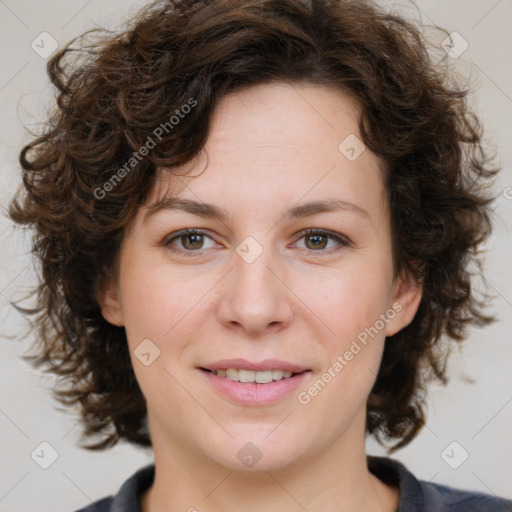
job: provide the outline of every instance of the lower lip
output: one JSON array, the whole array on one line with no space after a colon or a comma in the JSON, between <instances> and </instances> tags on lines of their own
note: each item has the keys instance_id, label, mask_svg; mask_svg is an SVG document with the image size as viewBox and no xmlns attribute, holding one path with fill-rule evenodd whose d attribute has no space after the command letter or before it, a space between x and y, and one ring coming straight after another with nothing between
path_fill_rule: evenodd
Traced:
<instances>
[{"instance_id":1,"label":"lower lip","mask_svg":"<svg viewBox=\"0 0 512 512\"><path fill-rule=\"evenodd\" d=\"M261 406L273 403L292 393L301 385L311 372L306 371L289 378L264 384L254 383L243 383L231 380L227 378L218 376L206 370L200 370L214 387L219 391L241 405L250 406Z\"/></svg>"}]
</instances>

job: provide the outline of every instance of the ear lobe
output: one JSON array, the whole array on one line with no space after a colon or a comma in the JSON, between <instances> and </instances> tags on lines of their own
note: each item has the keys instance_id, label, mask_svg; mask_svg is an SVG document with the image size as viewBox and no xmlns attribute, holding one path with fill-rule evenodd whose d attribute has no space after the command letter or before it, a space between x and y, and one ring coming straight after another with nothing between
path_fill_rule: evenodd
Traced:
<instances>
[{"instance_id":1,"label":"ear lobe","mask_svg":"<svg viewBox=\"0 0 512 512\"><path fill-rule=\"evenodd\" d=\"M119 292L116 280L113 276L105 279L101 284L97 295L97 299L103 316L107 322L117 326L124 326L122 315L121 307L119 299Z\"/></svg>"},{"instance_id":2,"label":"ear lobe","mask_svg":"<svg viewBox=\"0 0 512 512\"><path fill-rule=\"evenodd\" d=\"M386 330L386 336L392 336L411 323L418 309L422 298L423 290L423 285L417 282L410 276L397 278L396 286L396 291L393 298L393 309L397 314L387 323Z\"/></svg>"}]
</instances>

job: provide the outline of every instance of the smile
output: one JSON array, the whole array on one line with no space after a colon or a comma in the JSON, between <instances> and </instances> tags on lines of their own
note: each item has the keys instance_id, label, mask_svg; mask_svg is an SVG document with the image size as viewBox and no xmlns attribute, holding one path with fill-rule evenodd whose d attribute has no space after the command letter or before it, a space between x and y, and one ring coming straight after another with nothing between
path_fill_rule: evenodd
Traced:
<instances>
[{"instance_id":1,"label":"smile","mask_svg":"<svg viewBox=\"0 0 512 512\"><path fill-rule=\"evenodd\" d=\"M207 370L200 367L201 374L207 379L207 384L213 388L220 396L238 405L249 406L263 406L275 403L293 394L302 383L311 375L311 371L307 370L295 374L289 371L277 370L255 371L232 369Z\"/></svg>"},{"instance_id":2,"label":"smile","mask_svg":"<svg viewBox=\"0 0 512 512\"><path fill-rule=\"evenodd\" d=\"M211 372L220 377L226 378L236 382L251 383L257 383L264 384L289 378L297 374L290 371L277 369L275 370L271 370L255 371L242 369L226 368L228 369L210 370Z\"/></svg>"}]
</instances>

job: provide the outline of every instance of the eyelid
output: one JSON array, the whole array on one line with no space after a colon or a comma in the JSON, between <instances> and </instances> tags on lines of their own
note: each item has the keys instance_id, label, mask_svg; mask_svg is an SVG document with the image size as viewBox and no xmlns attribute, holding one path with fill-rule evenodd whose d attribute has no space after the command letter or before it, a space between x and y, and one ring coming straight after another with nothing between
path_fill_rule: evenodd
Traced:
<instances>
[{"instance_id":1,"label":"eyelid","mask_svg":"<svg viewBox=\"0 0 512 512\"><path fill-rule=\"evenodd\" d=\"M187 228L170 234L165 237L162 242L162 245L170 250L171 252L176 253L185 254L186 256L190 256L202 254L206 250L201 250L193 251L170 249L169 246L174 240L178 240L182 237L187 235L194 234L201 235L210 238L213 242L213 238L208 234L208 230L203 229L199 228Z\"/></svg>"},{"instance_id":2,"label":"eyelid","mask_svg":"<svg viewBox=\"0 0 512 512\"><path fill-rule=\"evenodd\" d=\"M335 241L339 244L338 248L327 250L319 250L317 251L304 249L310 254L316 256L320 256L330 254L338 251L342 247L350 247L354 245L349 238L342 234L321 228L307 228L298 233L296 242L308 236L317 235L325 235L330 239ZM193 251L189 250L173 249L169 248L170 243L186 235L195 234L209 238L214 241L207 229L197 228L187 228L170 234L163 239L162 244L174 253L179 253L183 255L190 256L202 255L208 249Z\"/></svg>"},{"instance_id":3,"label":"eyelid","mask_svg":"<svg viewBox=\"0 0 512 512\"><path fill-rule=\"evenodd\" d=\"M353 245L350 239L343 234L320 228L309 228L299 233L299 239L309 235L322 234L327 235L333 239L335 239L339 243L346 246L351 246Z\"/></svg>"}]
</instances>

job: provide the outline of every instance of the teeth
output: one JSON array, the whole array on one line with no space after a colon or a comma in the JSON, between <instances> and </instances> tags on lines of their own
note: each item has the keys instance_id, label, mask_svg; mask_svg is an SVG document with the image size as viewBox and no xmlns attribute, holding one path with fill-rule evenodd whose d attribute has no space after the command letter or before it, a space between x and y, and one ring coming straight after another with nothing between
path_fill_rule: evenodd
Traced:
<instances>
[{"instance_id":1,"label":"teeth","mask_svg":"<svg viewBox=\"0 0 512 512\"><path fill-rule=\"evenodd\" d=\"M234 381L246 383L269 383L273 381L278 381L293 376L291 371L276 370L258 371L252 371L240 369L227 368L229 369L224 369L214 370L211 372L218 376L227 378Z\"/></svg>"},{"instance_id":2,"label":"teeth","mask_svg":"<svg viewBox=\"0 0 512 512\"><path fill-rule=\"evenodd\" d=\"M285 371L279 370L272 370L271 372L273 381L274 380L280 380L283 378L284 372Z\"/></svg>"}]
</instances>

